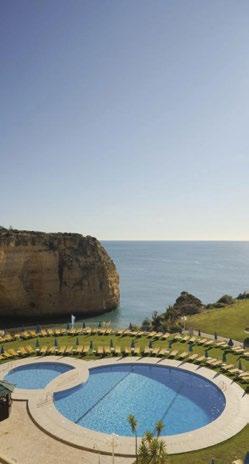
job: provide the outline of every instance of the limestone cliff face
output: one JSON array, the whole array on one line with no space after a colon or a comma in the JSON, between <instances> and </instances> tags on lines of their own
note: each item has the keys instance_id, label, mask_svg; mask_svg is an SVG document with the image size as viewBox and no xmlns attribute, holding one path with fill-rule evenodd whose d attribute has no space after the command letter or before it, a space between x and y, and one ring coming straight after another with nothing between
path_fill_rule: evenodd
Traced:
<instances>
[{"instance_id":1,"label":"limestone cliff face","mask_svg":"<svg viewBox=\"0 0 249 464\"><path fill-rule=\"evenodd\" d=\"M113 309L119 304L119 277L113 262L99 242L93 237L70 233L48 233L0 229L0 317L17 318L36 318L61 316L67 314L79 314L92 315Z\"/></svg>"}]
</instances>

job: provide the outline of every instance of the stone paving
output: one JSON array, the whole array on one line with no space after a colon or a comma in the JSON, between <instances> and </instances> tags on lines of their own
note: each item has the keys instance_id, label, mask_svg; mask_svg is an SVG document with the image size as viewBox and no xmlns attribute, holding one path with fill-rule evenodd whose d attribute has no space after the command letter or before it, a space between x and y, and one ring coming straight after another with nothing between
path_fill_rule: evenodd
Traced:
<instances>
[{"instance_id":1,"label":"stone paving","mask_svg":"<svg viewBox=\"0 0 249 464\"><path fill-rule=\"evenodd\" d=\"M27 412L26 406L26 402L22 401L15 401L13 405L12 412L10 418L0 423L0 455L9 460L11 464L105 464L112 464L112 456L98 456L98 454L85 451L60 442L51 437L39 429L32 421ZM131 464L135 461L132 459L115 457L115 464Z\"/></svg>"},{"instance_id":2,"label":"stone paving","mask_svg":"<svg viewBox=\"0 0 249 464\"><path fill-rule=\"evenodd\" d=\"M58 451L61 455L57 462L69 464L70 454L76 458L74 462L99 463L107 464L112 462L112 457L104 454L99 457L96 450L106 453L111 453L112 440L110 435L88 430L75 424L60 414L55 407L52 398L52 393L74 386L87 380L89 373L89 368L102 365L132 362L139 362L169 366L187 370L201 375L216 384L224 393L226 400L226 408L217 419L206 426L192 432L162 438L166 441L168 453L178 453L196 450L217 444L231 437L243 429L249 421L249 397L237 384L227 377L209 369L192 364L168 359L162 360L150 357L140 359L135 357L119 358L110 358L93 361L85 361L80 359L50 356L50 357L39 358L39 362L55 361L71 364L75 369L60 375L45 388L40 390L26 390L16 389L13 395L14 403L11 419L0 423L0 454L5 454L19 464L29 464L30 455L34 456L33 448L39 447L39 460L35 460L36 464L52 462ZM114 460L117 464L134 462L130 458L134 453L134 439L130 437L116 437L115 442L115 454L121 455ZM0 378L3 378L7 371L16 366L36 362L38 358L29 358L6 363L0 367ZM89 451L95 449L95 454ZM40 462L40 456L44 457ZM82 460L78 460L80 455ZM52 456L51 460L48 454Z\"/></svg>"}]
</instances>

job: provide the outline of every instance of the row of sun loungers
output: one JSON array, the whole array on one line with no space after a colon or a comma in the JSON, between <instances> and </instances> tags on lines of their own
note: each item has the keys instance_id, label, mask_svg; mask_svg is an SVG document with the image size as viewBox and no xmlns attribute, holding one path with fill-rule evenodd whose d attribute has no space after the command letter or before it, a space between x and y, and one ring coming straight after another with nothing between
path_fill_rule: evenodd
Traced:
<instances>
[{"instance_id":1,"label":"row of sun loungers","mask_svg":"<svg viewBox=\"0 0 249 464\"><path fill-rule=\"evenodd\" d=\"M91 349L89 344L85 345L69 346L64 345L60 347L45 345L39 348L35 348L30 345L23 346L16 350L12 349L7 350L0 356L0 360L7 360L14 358L23 357L33 355L43 356L50 355L75 355L84 356L90 353L96 354L98 356L102 357L110 355L125 356L133 355L136 356L146 356L146 355L158 357L173 358L185 362L191 362L205 365L209 367L218 368L225 373L231 376L242 383L249 384L249 371L244 371L235 367L233 364L227 364L222 361L215 358L203 356L196 353L191 354L187 351L178 353L178 350L174 350L170 351L166 349L154 348L147 346L143 349L138 346L133 348L127 346L123 347L117 346L113 347L103 346L99 346L95 349Z\"/></svg>"},{"instance_id":2,"label":"row of sun loungers","mask_svg":"<svg viewBox=\"0 0 249 464\"><path fill-rule=\"evenodd\" d=\"M85 328L72 328L68 329L64 328L54 328L42 329L37 331L33 330L27 330L20 332L11 334L10 333L0 336L0 343L23 339L24 340L38 337L44 337L69 335L73 336L78 335L111 335L122 336L139 337L144 336L149 338L160 339L164 340L168 338L170 334L161 332L155 332L133 331L128 329L124 329L100 328L95 328L87 327Z\"/></svg>"}]
</instances>

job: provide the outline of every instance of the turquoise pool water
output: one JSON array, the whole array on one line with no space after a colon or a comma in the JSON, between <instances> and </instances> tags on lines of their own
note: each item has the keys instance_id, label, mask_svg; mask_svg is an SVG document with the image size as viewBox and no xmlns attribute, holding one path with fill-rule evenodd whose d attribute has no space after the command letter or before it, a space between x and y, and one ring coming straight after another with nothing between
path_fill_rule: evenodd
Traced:
<instances>
[{"instance_id":1,"label":"turquoise pool water","mask_svg":"<svg viewBox=\"0 0 249 464\"><path fill-rule=\"evenodd\" d=\"M38 389L43 388L52 380L59 375L72 369L68 364L48 362L40 363L39 362L17 367L9 371L9 372L5 377L6 380L16 385L17 388L28 389Z\"/></svg>"},{"instance_id":2,"label":"turquoise pool water","mask_svg":"<svg viewBox=\"0 0 249 464\"><path fill-rule=\"evenodd\" d=\"M108 366L91 369L89 378L86 383L66 391L53 394L56 408L65 416L80 426L106 433L113 433L126 436L132 435L127 419L129 414L134 414L138 421L138 435L142 436L145 431L153 431L156 421L162 419L165 424L164 435L180 434L202 427L214 420L221 414L225 406L225 398L222 392L212 383L202 377L180 369L160 366L151 366L143 364L125 364L121 365Z\"/></svg>"}]
</instances>

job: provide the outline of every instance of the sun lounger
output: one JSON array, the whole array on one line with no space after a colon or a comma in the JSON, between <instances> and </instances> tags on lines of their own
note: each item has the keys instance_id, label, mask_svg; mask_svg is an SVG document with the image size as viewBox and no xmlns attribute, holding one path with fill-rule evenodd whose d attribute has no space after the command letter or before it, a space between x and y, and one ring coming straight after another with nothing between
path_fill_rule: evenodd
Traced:
<instances>
[{"instance_id":1,"label":"sun lounger","mask_svg":"<svg viewBox=\"0 0 249 464\"><path fill-rule=\"evenodd\" d=\"M225 371L229 371L227 370L234 368L234 365L233 364L229 364L223 363L221 366L221 370Z\"/></svg>"},{"instance_id":2,"label":"sun lounger","mask_svg":"<svg viewBox=\"0 0 249 464\"><path fill-rule=\"evenodd\" d=\"M238 377L240 378L247 377L249 376L249 371L244 371L240 373Z\"/></svg>"},{"instance_id":3,"label":"sun lounger","mask_svg":"<svg viewBox=\"0 0 249 464\"><path fill-rule=\"evenodd\" d=\"M101 357L104 353L104 350L102 346L98 346L96 352L97 355L101 355Z\"/></svg>"},{"instance_id":4,"label":"sun lounger","mask_svg":"<svg viewBox=\"0 0 249 464\"><path fill-rule=\"evenodd\" d=\"M70 346L67 346L64 352L65 355L71 355L73 350L73 346L72 345L68 345Z\"/></svg>"},{"instance_id":5,"label":"sun lounger","mask_svg":"<svg viewBox=\"0 0 249 464\"><path fill-rule=\"evenodd\" d=\"M121 355L121 350L120 346L116 346L114 350L114 354L117 355Z\"/></svg>"},{"instance_id":6,"label":"sun lounger","mask_svg":"<svg viewBox=\"0 0 249 464\"><path fill-rule=\"evenodd\" d=\"M195 353L193 354L192 355L188 357L188 361L196 361L194 360L198 359L199 355Z\"/></svg>"},{"instance_id":7,"label":"sun lounger","mask_svg":"<svg viewBox=\"0 0 249 464\"><path fill-rule=\"evenodd\" d=\"M116 333L117 336L121 336L123 332L123 330L117 330Z\"/></svg>"},{"instance_id":8,"label":"sun lounger","mask_svg":"<svg viewBox=\"0 0 249 464\"><path fill-rule=\"evenodd\" d=\"M17 354L18 352L18 356L25 357L23 356L28 356L28 353L23 346L19 348L18 347Z\"/></svg>"},{"instance_id":9,"label":"sun lounger","mask_svg":"<svg viewBox=\"0 0 249 464\"><path fill-rule=\"evenodd\" d=\"M178 355L178 359L183 360L181 359L185 359L188 355L190 353L186 352L183 352Z\"/></svg>"},{"instance_id":10,"label":"sun lounger","mask_svg":"<svg viewBox=\"0 0 249 464\"><path fill-rule=\"evenodd\" d=\"M136 356L139 356L140 354L140 347L138 346L134 348L134 352L132 353Z\"/></svg>"},{"instance_id":11,"label":"sun lounger","mask_svg":"<svg viewBox=\"0 0 249 464\"><path fill-rule=\"evenodd\" d=\"M104 350L105 355L110 355L111 354L111 350L109 346L106 346L105 345Z\"/></svg>"},{"instance_id":12,"label":"sun lounger","mask_svg":"<svg viewBox=\"0 0 249 464\"><path fill-rule=\"evenodd\" d=\"M168 356L170 352L168 349L161 349L160 354L159 352L159 357L163 358L164 357L168 357Z\"/></svg>"},{"instance_id":13,"label":"sun lounger","mask_svg":"<svg viewBox=\"0 0 249 464\"><path fill-rule=\"evenodd\" d=\"M126 355L130 355L131 353L131 349L129 347L125 347L124 350L124 354Z\"/></svg>"},{"instance_id":14,"label":"sun lounger","mask_svg":"<svg viewBox=\"0 0 249 464\"><path fill-rule=\"evenodd\" d=\"M222 361L217 359L213 364L214 367L219 367L224 363Z\"/></svg>"},{"instance_id":15,"label":"sun lounger","mask_svg":"<svg viewBox=\"0 0 249 464\"><path fill-rule=\"evenodd\" d=\"M195 363L200 364L205 361L206 357L202 355L201 356L197 356L199 357L195 359Z\"/></svg>"},{"instance_id":16,"label":"sun lounger","mask_svg":"<svg viewBox=\"0 0 249 464\"><path fill-rule=\"evenodd\" d=\"M74 353L78 355L82 354L83 350L83 345L79 345L75 347L75 349Z\"/></svg>"},{"instance_id":17,"label":"sun lounger","mask_svg":"<svg viewBox=\"0 0 249 464\"><path fill-rule=\"evenodd\" d=\"M149 348L148 346L146 347L145 347L143 351L143 355L150 355L152 350L152 348Z\"/></svg>"},{"instance_id":18,"label":"sun lounger","mask_svg":"<svg viewBox=\"0 0 249 464\"><path fill-rule=\"evenodd\" d=\"M143 334L143 331L139 331L138 333L137 331L137 337L139 337L143 336L144 332Z\"/></svg>"},{"instance_id":19,"label":"sun lounger","mask_svg":"<svg viewBox=\"0 0 249 464\"><path fill-rule=\"evenodd\" d=\"M241 371L241 370L237 368L231 368L233 369L229 369L228 372L228 373L233 375L237 375L242 372Z\"/></svg>"},{"instance_id":20,"label":"sun lounger","mask_svg":"<svg viewBox=\"0 0 249 464\"><path fill-rule=\"evenodd\" d=\"M209 340L205 338L203 339L199 339L198 338L197 343L202 345L208 341Z\"/></svg>"},{"instance_id":21,"label":"sun lounger","mask_svg":"<svg viewBox=\"0 0 249 464\"><path fill-rule=\"evenodd\" d=\"M221 347L225 345L227 345L225 341L218 341L220 342L216 342L215 345L217 347Z\"/></svg>"},{"instance_id":22,"label":"sun lounger","mask_svg":"<svg viewBox=\"0 0 249 464\"><path fill-rule=\"evenodd\" d=\"M54 336L55 334L54 330L50 328L48 329L47 330L48 336Z\"/></svg>"},{"instance_id":23,"label":"sun lounger","mask_svg":"<svg viewBox=\"0 0 249 464\"><path fill-rule=\"evenodd\" d=\"M26 347L25 345L25 349L29 355L36 353L35 352L34 346L33 348L31 345L27 345Z\"/></svg>"},{"instance_id":24,"label":"sun lounger","mask_svg":"<svg viewBox=\"0 0 249 464\"><path fill-rule=\"evenodd\" d=\"M9 352L7 351L9 350L5 350L3 354L3 355L5 359L9 359L13 357L13 355Z\"/></svg>"},{"instance_id":25,"label":"sun lounger","mask_svg":"<svg viewBox=\"0 0 249 464\"><path fill-rule=\"evenodd\" d=\"M5 342L9 342L13 341L14 338L13 337L11 334L7 334L4 336L4 340Z\"/></svg>"},{"instance_id":26,"label":"sun lounger","mask_svg":"<svg viewBox=\"0 0 249 464\"><path fill-rule=\"evenodd\" d=\"M40 336L43 337L47 337L48 335L47 331L44 329L42 329L40 333Z\"/></svg>"},{"instance_id":27,"label":"sun lounger","mask_svg":"<svg viewBox=\"0 0 249 464\"><path fill-rule=\"evenodd\" d=\"M196 337L194 336L190 338L189 343L195 343L196 339Z\"/></svg>"},{"instance_id":28,"label":"sun lounger","mask_svg":"<svg viewBox=\"0 0 249 464\"><path fill-rule=\"evenodd\" d=\"M183 337L182 336L181 334L177 334L174 336L174 340L181 341Z\"/></svg>"},{"instance_id":29,"label":"sun lounger","mask_svg":"<svg viewBox=\"0 0 249 464\"><path fill-rule=\"evenodd\" d=\"M64 354L66 349L66 345L62 345L61 347L58 347L58 352L57 353L61 355L63 355Z\"/></svg>"},{"instance_id":30,"label":"sun lounger","mask_svg":"<svg viewBox=\"0 0 249 464\"><path fill-rule=\"evenodd\" d=\"M246 351L242 348L236 347L238 348L234 348L232 349L233 353L238 354L242 354Z\"/></svg>"},{"instance_id":31,"label":"sun lounger","mask_svg":"<svg viewBox=\"0 0 249 464\"><path fill-rule=\"evenodd\" d=\"M37 336L37 332L36 334L35 330L31 330L29 331L30 337L28 338L35 338Z\"/></svg>"},{"instance_id":32,"label":"sun lounger","mask_svg":"<svg viewBox=\"0 0 249 464\"><path fill-rule=\"evenodd\" d=\"M215 343L214 342L213 340L209 340L205 342L202 344L205 346L211 346Z\"/></svg>"},{"instance_id":33,"label":"sun lounger","mask_svg":"<svg viewBox=\"0 0 249 464\"><path fill-rule=\"evenodd\" d=\"M249 384L249 374L248 376L242 377L240 380L241 383L245 384Z\"/></svg>"},{"instance_id":34,"label":"sun lounger","mask_svg":"<svg viewBox=\"0 0 249 464\"><path fill-rule=\"evenodd\" d=\"M149 332L148 335L149 338L154 338L157 334L157 332L153 331L154 332Z\"/></svg>"},{"instance_id":35,"label":"sun lounger","mask_svg":"<svg viewBox=\"0 0 249 464\"><path fill-rule=\"evenodd\" d=\"M217 359L211 357L207 357L209 358L206 358L206 360L205 364L212 366L217 360Z\"/></svg>"},{"instance_id":36,"label":"sun lounger","mask_svg":"<svg viewBox=\"0 0 249 464\"><path fill-rule=\"evenodd\" d=\"M162 339L165 340L171 335L168 333L166 333L162 335Z\"/></svg>"},{"instance_id":37,"label":"sun lounger","mask_svg":"<svg viewBox=\"0 0 249 464\"><path fill-rule=\"evenodd\" d=\"M174 350L170 352L168 356L169 358L173 358L177 356L178 352L178 350Z\"/></svg>"},{"instance_id":38,"label":"sun lounger","mask_svg":"<svg viewBox=\"0 0 249 464\"><path fill-rule=\"evenodd\" d=\"M47 347L49 346L42 346L42 348L40 350L39 354L44 355L46 355L49 348Z\"/></svg>"},{"instance_id":39,"label":"sun lounger","mask_svg":"<svg viewBox=\"0 0 249 464\"><path fill-rule=\"evenodd\" d=\"M154 356L158 356L160 352L161 349L157 347L152 350L152 355Z\"/></svg>"},{"instance_id":40,"label":"sun lounger","mask_svg":"<svg viewBox=\"0 0 249 464\"><path fill-rule=\"evenodd\" d=\"M8 351L11 355L13 357L18 357L18 353L13 349L9 349Z\"/></svg>"},{"instance_id":41,"label":"sun lounger","mask_svg":"<svg viewBox=\"0 0 249 464\"><path fill-rule=\"evenodd\" d=\"M89 352L90 346L88 343L86 346L85 344L82 351L82 355L85 355Z\"/></svg>"},{"instance_id":42,"label":"sun lounger","mask_svg":"<svg viewBox=\"0 0 249 464\"><path fill-rule=\"evenodd\" d=\"M56 355L58 352L58 347L54 346L53 346L49 347L49 348L47 352L47 354L52 355Z\"/></svg>"}]
</instances>

